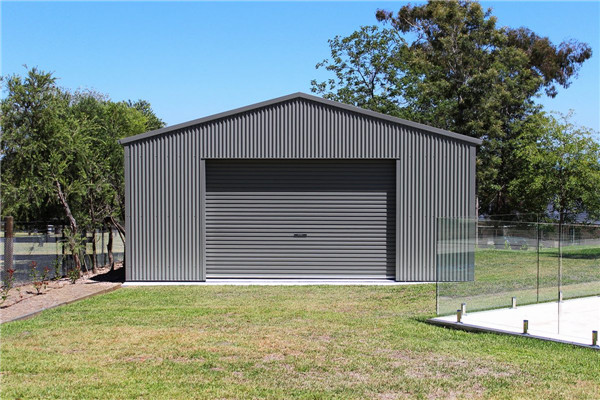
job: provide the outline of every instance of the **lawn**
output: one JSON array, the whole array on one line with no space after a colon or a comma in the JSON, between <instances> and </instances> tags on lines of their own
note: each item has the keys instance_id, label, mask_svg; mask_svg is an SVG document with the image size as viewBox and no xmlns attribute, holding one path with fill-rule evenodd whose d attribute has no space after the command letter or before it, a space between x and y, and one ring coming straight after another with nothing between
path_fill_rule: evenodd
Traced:
<instances>
[{"instance_id":1,"label":"lawn","mask_svg":"<svg viewBox=\"0 0 600 400\"><path fill-rule=\"evenodd\" d=\"M32 319L2 325L1 398L112 398L177 399L302 398L377 399L414 398L549 398L600 398L600 352L571 346L516 337L469 333L430 326L423 321L435 313L435 285L375 287L340 286L260 287L215 286L126 288L45 312Z\"/></svg>"}]
</instances>

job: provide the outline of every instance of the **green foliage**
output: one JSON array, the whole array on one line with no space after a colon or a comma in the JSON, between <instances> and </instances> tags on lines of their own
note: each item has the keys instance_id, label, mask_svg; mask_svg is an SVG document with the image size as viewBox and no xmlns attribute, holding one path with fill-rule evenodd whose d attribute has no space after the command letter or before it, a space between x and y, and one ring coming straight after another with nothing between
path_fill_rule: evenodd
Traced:
<instances>
[{"instance_id":1,"label":"green foliage","mask_svg":"<svg viewBox=\"0 0 600 400\"><path fill-rule=\"evenodd\" d=\"M14 274L15 270L11 268L8 268L3 275L2 284L0 288L0 305L4 303L8 299L10 290L13 288L14 280Z\"/></svg>"},{"instance_id":2,"label":"green foliage","mask_svg":"<svg viewBox=\"0 0 600 400\"><path fill-rule=\"evenodd\" d=\"M82 161L80 151L82 137L80 127L69 114L70 96L56 87L56 80L52 75L33 69L29 70L26 77L14 76L2 78L3 85L8 94L1 104L2 123L2 138L1 142L2 160L2 205L4 215L14 215L19 221L40 218L46 219L59 213L60 206L55 199L55 180L71 183L65 189L73 198L82 191L79 183L66 177L74 172L75 164Z\"/></svg>"},{"instance_id":3,"label":"green foliage","mask_svg":"<svg viewBox=\"0 0 600 400\"><path fill-rule=\"evenodd\" d=\"M403 116L403 110L397 106L403 101L401 88L405 85L404 81L407 77L403 70L408 67L401 64L404 57L399 54L406 50L405 41L392 30L388 29L380 29L376 26L366 26L346 37L342 38L338 36L329 40L331 51L331 60L325 60L317 64L317 68L323 68L335 74L336 79L329 79L323 83L312 79L312 91L322 94L325 98L396 116Z\"/></svg>"},{"instance_id":4,"label":"green foliage","mask_svg":"<svg viewBox=\"0 0 600 400\"><path fill-rule=\"evenodd\" d=\"M330 39L331 58L316 65L334 73L336 78L322 82L312 81L312 91L332 99L427 124L485 140L478 155L478 194L481 211L498 214L516 211L518 205L507 189L517 176L514 149L524 120L539 111L533 100L542 92L555 97L558 85L567 88L583 62L592 57L589 45L574 41L564 42L557 46L526 28L513 29L499 26L490 9L484 10L477 2L457 1L431 1L422 5L405 5L396 13L380 10L375 14L378 20L387 24L390 28L364 27L347 37Z\"/></svg>"},{"instance_id":5,"label":"green foliage","mask_svg":"<svg viewBox=\"0 0 600 400\"><path fill-rule=\"evenodd\" d=\"M511 184L510 189L513 196L520 201L523 207L542 213L546 212L546 207L550 204L552 213L560 214L562 220L568 220L581 213L586 213L590 219L600 219L600 145L594 138L594 132L586 128L576 126L570 121L571 115L561 115L557 117L541 113L531 117L523 126L522 133L516 142L516 153L521 173Z\"/></svg>"},{"instance_id":6,"label":"green foliage","mask_svg":"<svg viewBox=\"0 0 600 400\"><path fill-rule=\"evenodd\" d=\"M75 284L77 281L81 276L81 271L80 267L73 267L75 268L70 268L67 272L67 276L72 284Z\"/></svg>"},{"instance_id":7,"label":"green foliage","mask_svg":"<svg viewBox=\"0 0 600 400\"><path fill-rule=\"evenodd\" d=\"M64 232L65 242L66 246L70 249L72 254L74 258L76 257L85 256L86 252L85 250L86 246L85 239L80 233L72 230L68 228L65 228L63 234ZM67 269L67 277L74 283L80 278L81 274L81 267L76 261L73 266Z\"/></svg>"},{"instance_id":8,"label":"green foliage","mask_svg":"<svg viewBox=\"0 0 600 400\"><path fill-rule=\"evenodd\" d=\"M62 260L57 256L53 264L52 264L54 272L53 280L59 280L62 276L61 268L62 266Z\"/></svg>"},{"instance_id":9,"label":"green foliage","mask_svg":"<svg viewBox=\"0 0 600 400\"><path fill-rule=\"evenodd\" d=\"M43 272L40 274L37 269L37 263L33 260L30 265L30 271L29 275L33 285L36 290L36 294L39 295L47 288L48 282L48 276L50 269L49 267L44 267Z\"/></svg>"},{"instance_id":10,"label":"green foliage","mask_svg":"<svg viewBox=\"0 0 600 400\"><path fill-rule=\"evenodd\" d=\"M145 118L145 131L157 130L165 126L165 123L155 115L150 103L145 100L140 100L134 101L128 100L126 104L130 108L132 108L140 112Z\"/></svg>"},{"instance_id":11,"label":"green foliage","mask_svg":"<svg viewBox=\"0 0 600 400\"><path fill-rule=\"evenodd\" d=\"M3 87L7 95L1 103L2 124L2 206L4 215L13 215L17 220L24 221L32 220L69 219L75 235L78 223L88 228L99 226L108 215L123 221L124 207L123 147L118 143L119 139L164 126L163 122L155 116L148 102L141 100L134 102L114 102L102 95L91 91L71 92L58 87L52 74L31 68L25 77L14 75L2 78Z\"/></svg>"}]
</instances>

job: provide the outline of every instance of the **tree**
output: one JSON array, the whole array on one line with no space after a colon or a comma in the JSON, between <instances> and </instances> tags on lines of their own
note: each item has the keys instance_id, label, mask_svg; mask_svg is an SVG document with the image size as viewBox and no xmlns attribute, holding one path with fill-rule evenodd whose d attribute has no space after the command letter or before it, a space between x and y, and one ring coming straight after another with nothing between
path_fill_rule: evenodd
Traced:
<instances>
[{"instance_id":1,"label":"tree","mask_svg":"<svg viewBox=\"0 0 600 400\"><path fill-rule=\"evenodd\" d=\"M519 139L516 152L520 165L524 166L520 172L519 177L512 182L510 189L524 206L541 214L548 212L552 215L558 215L560 223L574 220L577 215L585 215L591 219L600 219L600 143L594 139L594 132L587 128L577 126L570 122L571 115L561 115L557 118L551 115L540 113L531 118L524 126L523 133Z\"/></svg>"},{"instance_id":2,"label":"tree","mask_svg":"<svg viewBox=\"0 0 600 400\"><path fill-rule=\"evenodd\" d=\"M524 120L539 111L534 102L535 97L544 91L549 97L557 94L557 85L567 88L583 62L592 56L588 45L572 41L556 45L525 28L514 29L499 27L490 9L484 10L477 2L455 1L446 2L430 1L425 5L405 5L396 13L378 10L376 16L379 21L389 25L385 30L374 27L364 28L345 38L337 37L330 41L331 58L316 65L336 74L337 80L331 79L325 82L312 81L312 91L333 99L417 121L484 140L479 152L477 185L481 211L489 213L513 212L517 203L509 194L508 188L517 175L514 165L514 143Z\"/></svg>"},{"instance_id":3,"label":"tree","mask_svg":"<svg viewBox=\"0 0 600 400\"><path fill-rule=\"evenodd\" d=\"M113 102L106 103L104 109L102 130L104 137L103 161L105 165L105 174L104 179L110 188L106 203L108 209L103 218L106 225L110 226L108 244L109 261L112 270L114 266L112 254L112 228L116 229L124 244L126 232L123 223L125 215L124 151L123 147L118 143L118 139L152 130L161 128L166 124L153 113L149 103L142 100L135 103Z\"/></svg>"},{"instance_id":4,"label":"tree","mask_svg":"<svg viewBox=\"0 0 600 400\"><path fill-rule=\"evenodd\" d=\"M88 121L76 120L70 112L71 95L59 89L56 85L56 80L51 74L32 68L25 78L15 75L3 79L8 95L1 103L2 119L2 204L5 212L11 213L17 217L34 215L36 210L49 209L43 205L49 203L56 204L62 209L64 218L68 219L70 235L77 237L79 229L77 221L78 210L72 207L80 202L85 189L81 179L77 179L78 172L85 161L86 138L83 132ZM80 269L79 253L71 246L75 267Z\"/></svg>"},{"instance_id":5,"label":"tree","mask_svg":"<svg viewBox=\"0 0 600 400\"><path fill-rule=\"evenodd\" d=\"M324 60L317 64L317 68L323 68L335 74L335 79L331 78L323 82L311 81L312 91L322 94L327 99L354 105L390 115L406 117L402 113L408 110L397 106L404 103L401 89L406 85L403 81L408 78L404 72L406 65L399 65L407 58L399 53L407 50L406 43L394 30L386 29L380 29L376 26L366 26L344 38L338 36L328 41L331 49L331 60Z\"/></svg>"},{"instance_id":6,"label":"tree","mask_svg":"<svg viewBox=\"0 0 600 400\"><path fill-rule=\"evenodd\" d=\"M3 137L1 142L2 156L2 203L3 211L22 221L35 220L68 219L69 246L77 269L81 267L78 250L82 235L86 230L93 232L101 224L107 223L117 229L124 241L125 231L120 221L124 221L124 183L123 148L117 141L122 138L162 127L164 123L154 114L149 103L143 100L135 102L113 102L106 96L90 91L71 93L57 87L55 78L50 74L34 68L29 70L25 79L17 75L1 78L8 96L1 103ZM95 241L93 241L93 267L96 267Z\"/></svg>"},{"instance_id":7,"label":"tree","mask_svg":"<svg viewBox=\"0 0 600 400\"><path fill-rule=\"evenodd\" d=\"M134 102L130 100L127 101L127 106L140 112L145 118L145 131L150 131L159 129L164 127L166 123L156 116L149 102L145 100L140 99Z\"/></svg>"}]
</instances>

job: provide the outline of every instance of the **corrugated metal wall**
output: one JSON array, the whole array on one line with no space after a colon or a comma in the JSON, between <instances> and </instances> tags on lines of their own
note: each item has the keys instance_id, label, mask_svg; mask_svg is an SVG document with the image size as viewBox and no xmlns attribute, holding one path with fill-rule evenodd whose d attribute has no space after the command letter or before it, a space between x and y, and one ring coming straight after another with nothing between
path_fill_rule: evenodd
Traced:
<instances>
[{"instance_id":1,"label":"corrugated metal wall","mask_svg":"<svg viewBox=\"0 0 600 400\"><path fill-rule=\"evenodd\" d=\"M177 136L156 138L142 143L134 143L126 147L125 159L126 185L128 193L126 200L127 245L126 250L126 280L131 281L196 281L205 279L201 266L203 261L201 230L203 224L201 208L203 179L200 159L192 150L197 146L197 137L193 135L175 135Z\"/></svg>"},{"instance_id":2,"label":"corrugated metal wall","mask_svg":"<svg viewBox=\"0 0 600 400\"><path fill-rule=\"evenodd\" d=\"M304 99L295 99L198 125L127 143L126 152L127 211L126 216L128 227L127 280L200 280L204 278L204 268L202 204L204 197L202 175L202 159L397 159L397 185L397 281L431 281L436 279L435 250L435 217L473 217L475 209L475 144Z\"/></svg>"},{"instance_id":3,"label":"corrugated metal wall","mask_svg":"<svg viewBox=\"0 0 600 400\"><path fill-rule=\"evenodd\" d=\"M207 277L314 278L395 278L395 172L394 160L208 160L207 164L206 209L207 244L206 251L207 260L206 265Z\"/></svg>"}]
</instances>

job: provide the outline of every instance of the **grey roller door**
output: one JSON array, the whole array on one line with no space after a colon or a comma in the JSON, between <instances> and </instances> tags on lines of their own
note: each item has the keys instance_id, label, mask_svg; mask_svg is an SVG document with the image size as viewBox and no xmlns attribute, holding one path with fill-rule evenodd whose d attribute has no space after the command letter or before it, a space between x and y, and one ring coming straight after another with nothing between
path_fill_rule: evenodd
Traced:
<instances>
[{"instance_id":1,"label":"grey roller door","mask_svg":"<svg viewBox=\"0 0 600 400\"><path fill-rule=\"evenodd\" d=\"M330 161L292 160L206 160L206 278L238 277L243 278L393 278L395 271L395 163L389 160L334 160Z\"/></svg>"}]
</instances>

